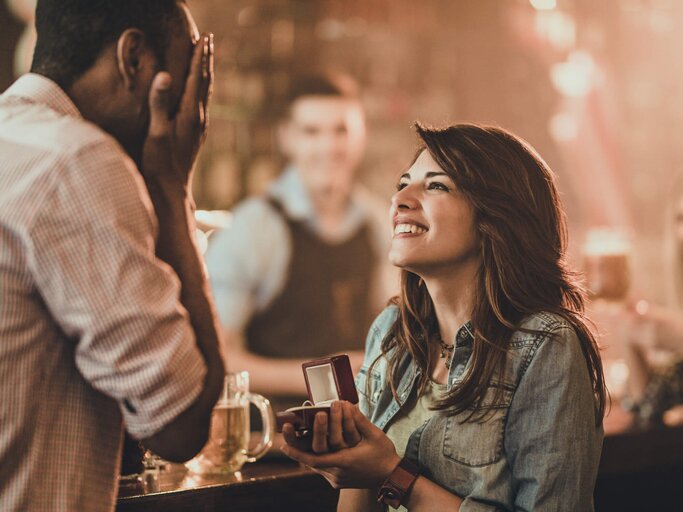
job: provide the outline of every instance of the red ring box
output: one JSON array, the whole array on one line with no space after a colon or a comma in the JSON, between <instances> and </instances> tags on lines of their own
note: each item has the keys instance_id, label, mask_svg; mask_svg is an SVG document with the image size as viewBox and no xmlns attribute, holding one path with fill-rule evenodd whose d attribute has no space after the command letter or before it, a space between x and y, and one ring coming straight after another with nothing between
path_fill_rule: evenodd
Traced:
<instances>
[{"instance_id":1,"label":"red ring box","mask_svg":"<svg viewBox=\"0 0 683 512\"><path fill-rule=\"evenodd\" d=\"M302 435L312 429L315 416L317 412L329 412L332 402L342 400L357 404L358 398L353 375L348 355L339 355L307 362L302 364L302 368L307 388L309 399L301 406L291 408L276 414L277 431L281 433L284 423L292 423L297 433Z\"/></svg>"}]
</instances>

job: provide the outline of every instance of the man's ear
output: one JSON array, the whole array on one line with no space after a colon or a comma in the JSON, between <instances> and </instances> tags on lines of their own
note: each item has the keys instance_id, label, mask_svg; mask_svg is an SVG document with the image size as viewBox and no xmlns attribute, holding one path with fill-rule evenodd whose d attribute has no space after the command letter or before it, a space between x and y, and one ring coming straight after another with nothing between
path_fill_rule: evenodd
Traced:
<instances>
[{"instance_id":1,"label":"man's ear","mask_svg":"<svg viewBox=\"0 0 683 512\"><path fill-rule=\"evenodd\" d=\"M116 49L117 69L126 89L131 90L136 88L142 76L150 73L144 73L146 66L154 66L154 58L150 49L147 43L145 35L138 29L132 28L124 31L118 39Z\"/></svg>"}]
</instances>

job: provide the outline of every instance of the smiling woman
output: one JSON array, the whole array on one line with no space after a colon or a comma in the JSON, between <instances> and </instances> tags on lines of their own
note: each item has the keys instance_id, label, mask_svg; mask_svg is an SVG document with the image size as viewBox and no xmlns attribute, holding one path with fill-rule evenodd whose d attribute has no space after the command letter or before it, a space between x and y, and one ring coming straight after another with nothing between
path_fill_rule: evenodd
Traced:
<instances>
[{"instance_id":1,"label":"smiling woman","mask_svg":"<svg viewBox=\"0 0 683 512\"><path fill-rule=\"evenodd\" d=\"M361 409L345 404L328 418L317 418L312 446L315 454L305 453L290 434L286 453L320 471L341 493L339 510L383 510L384 505L418 510L485 510L584 511L593 509L592 496L600 455L605 386L597 345L583 315L584 298L565 259L567 241L564 215L552 172L529 145L503 129L470 125L457 125L442 129L416 128L423 144L414 163L401 177L391 207L394 229L390 261L402 269L401 293L377 319L368 334L365 360L357 381ZM337 446L346 447L332 453L324 453Z\"/></svg>"},{"instance_id":2,"label":"smiling woman","mask_svg":"<svg viewBox=\"0 0 683 512\"><path fill-rule=\"evenodd\" d=\"M422 150L417 159L408 172L402 175L392 202L392 216L394 224L394 236L389 256L392 264L416 273L433 272L440 268L445 269L463 263L467 260L475 261L477 236L474 226L474 213L470 204L456 186L452 178L441 169L427 150Z\"/></svg>"}]
</instances>

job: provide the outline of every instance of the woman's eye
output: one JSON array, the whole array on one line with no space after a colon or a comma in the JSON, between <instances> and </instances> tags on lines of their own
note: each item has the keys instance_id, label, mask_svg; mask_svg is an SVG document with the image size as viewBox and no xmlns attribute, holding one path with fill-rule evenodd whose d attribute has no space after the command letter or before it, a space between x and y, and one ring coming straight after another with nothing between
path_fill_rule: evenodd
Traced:
<instances>
[{"instance_id":1,"label":"woman's eye","mask_svg":"<svg viewBox=\"0 0 683 512\"><path fill-rule=\"evenodd\" d=\"M399 182L396 187L396 190L399 191L404 189L408 184L405 182Z\"/></svg>"},{"instance_id":2,"label":"woman's eye","mask_svg":"<svg viewBox=\"0 0 683 512\"><path fill-rule=\"evenodd\" d=\"M429 183L427 188L430 190L438 190L449 191L450 189L444 184L436 181L434 182Z\"/></svg>"}]
</instances>

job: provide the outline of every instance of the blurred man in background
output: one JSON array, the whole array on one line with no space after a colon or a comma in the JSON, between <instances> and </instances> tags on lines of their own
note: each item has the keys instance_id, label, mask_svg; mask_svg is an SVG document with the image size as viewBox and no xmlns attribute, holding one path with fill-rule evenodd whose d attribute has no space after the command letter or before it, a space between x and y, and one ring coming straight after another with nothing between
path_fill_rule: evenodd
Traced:
<instances>
[{"instance_id":1,"label":"blurred man in background","mask_svg":"<svg viewBox=\"0 0 683 512\"><path fill-rule=\"evenodd\" d=\"M281 176L262 197L248 199L235 209L232 227L214 236L207 254L207 264L224 332L224 354L229 354L231 367L236 370L248 369L254 390L267 396L294 397L300 402L306 390L301 368L301 361L341 352L350 353L355 369L360 365L366 334L374 313L378 311L389 296L386 277L379 262L384 256L390 227L381 225L387 214L355 185L356 172L363 155L366 138L364 115L356 84L347 76L318 75L306 77L294 85L279 132L280 147L290 163Z\"/></svg>"}]
</instances>

